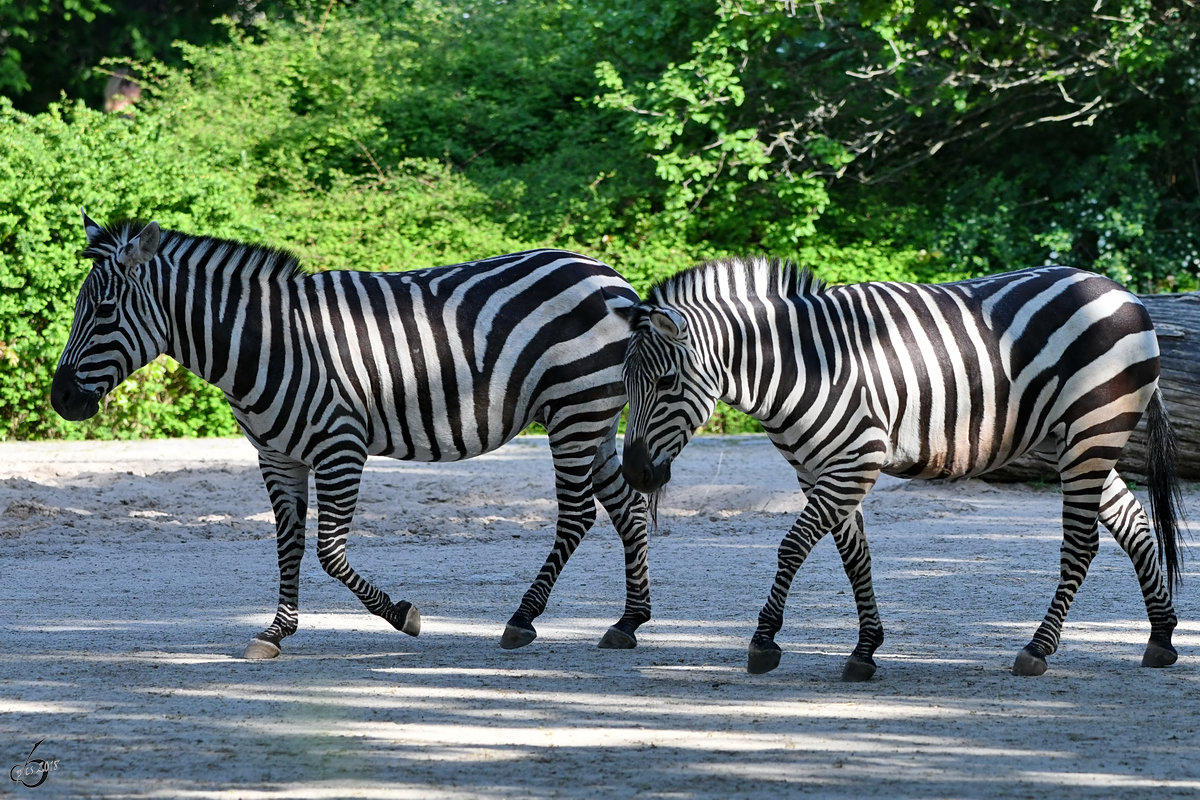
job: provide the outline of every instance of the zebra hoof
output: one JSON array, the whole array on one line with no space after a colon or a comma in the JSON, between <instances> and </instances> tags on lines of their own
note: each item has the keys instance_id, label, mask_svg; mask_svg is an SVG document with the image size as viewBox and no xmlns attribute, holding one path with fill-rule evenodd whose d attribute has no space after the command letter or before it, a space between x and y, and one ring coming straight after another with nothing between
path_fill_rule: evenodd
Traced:
<instances>
[{"instance_id":1,"label":"zebra hoof","mask_svg":"<svg viewBox=\"0 0 1200 800\"><path fill-rule=\"evenodd\" d=\"M529 644L536 639L537 635L536 630L531 626L527 628L518 626L510 622L506 626L500 642L501 647L506 650L514 650Z\"/></svg>"},{"instance_id":2,"label":"zebra hoof","mask_svg":"<svg viewBox=\"0 0 1200 800\"><path fill-rule=\"evenodd\" d=\"M773 642L769 642L763 647L752 642L748 652L747 671L751 674L763 674L776 668L780 662L781 656L781 649Z\"/></svg>"},{"instance_id":3,"label":"zebra hoof","mask_svg":"<svg viewBox=\"0 0 1200 800\"><path fill-rule=\"evenodd\" d=\"M864 682L870 680L875 674L877 667L873 659L869 658L864 659L852 654L847 660L844 667L842 675L842 680L846 682Z\"/></svg>"},{"instance_id":4,"label":"zebra hoof","mask_svg":"<svg viewBox=\"0 0 1200 800\"><path fill-rule=\"evenodd\" d=\"M602 649L632 649L636 647L637 642L635 636L621 629L614 625L609 628L598 643L598 647Z\"/></svg>"},{"instance_id":5,"label":"zebra hoof","mask_svg":"<svg viewBox=\"0 0 1200 800\"><path fill-rule=\"evenodd\" d=\"M1033 651L1027 646L1018 653L1012 668L1012 675L1017 676L1040 676L1047 671L1048 666L1044 657Z\"/></svg>"},{"instance_id":6,"label":"zebra hoof","mask_svg":"<svg viewBox=\"0 0 1200 800\"><path fill-rule=\"evenodd\" d=\"M1170 666L1177 662L1178 656L1177 650L1169 644L1164 646L1150 640L1147 646L1140 664L1144 667L1160 668Z\"/></svg>"},{"instance_id":7,"label":"zebra hoof","mask_svg":"<svg viewBox=\"0 0 1200 800\"><path fill-rule=\"evenodd\" d=\"M421 616L416 607L405 601L393 604L389 610L381 616L395 628L408 635L415 637L419 635L421 627Z\"/></svg>"},{"instance_id":8,"label":"zebra hoof","mask_svg":"<svg viewBox=\"0 0 1200 800\"><path fill-rule=\"evenodd\" d=\"M262 639L254 638L243 652L242 659L258 660L277 658L281 653L281 648L275 643Z\"/></svg>"}]
</instances>

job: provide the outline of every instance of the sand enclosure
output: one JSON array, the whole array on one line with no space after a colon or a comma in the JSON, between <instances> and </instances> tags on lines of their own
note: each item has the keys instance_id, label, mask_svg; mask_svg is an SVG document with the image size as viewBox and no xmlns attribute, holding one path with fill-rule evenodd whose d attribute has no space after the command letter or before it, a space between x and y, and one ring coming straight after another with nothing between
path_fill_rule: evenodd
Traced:
<instances>
[{"instance_id":1,"label":"sand enclosure","mask_svg":"<svg viewBox=\"0 0 1200 800\"><path fill-rule=\"evenodd\" d=\"M780 669L758 677L745 673L745 649L775 570L775 548L803 502L783 460L759 436L699 439L679 459L650 550L654 614L632 652L602 651L594 644L622 611L623 583L619 542L604 514L565 570L530 646L510 653L498 647L500 632L552 544L552 473L546 440L526 437L488 456L447 466L371 460L349 548L350 563L392 595L415 603L425 619L420 638L408 638L369 614L316 564L314 535L301 572L301 628L274 662L243 662L236 655L273 616L278 580L270 512L252 448L242 440L0 444L0 589L3 593L0 722L5 770L44 761L51 771L36 789L4 781L18 796L167 798L712 797L1109 797L1127 793L1194 798L1200 790L1200 585L1193 546L1178 602L1180 663L1162 671L1138 667L1149 626L1129 561L1106 535L1045 677L1014 679L1008 668L1046 610L1057 579L1059 498L1053 488L883 481L865 504L876 584L887 635L874 681L844 685L838 678L857 631L853 602L832 541L821 541L791 589ZM1193 535L1200 520L1200 487L1186 488Z\"/></svg>"}]
</instances>

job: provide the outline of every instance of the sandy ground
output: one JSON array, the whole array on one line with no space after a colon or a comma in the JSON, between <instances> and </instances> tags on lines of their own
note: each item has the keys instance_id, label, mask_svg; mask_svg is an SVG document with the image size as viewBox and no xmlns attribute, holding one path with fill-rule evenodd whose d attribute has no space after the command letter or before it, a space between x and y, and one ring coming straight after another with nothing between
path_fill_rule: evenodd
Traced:
<instances>
[{"instance_id":1,"label":"sandy ground","mask_svg":"<svg viewBox=\"0 0 1200 800\"><path fill-rule=\"evenodd\" d=\"M1051 488L883 482L866 502L877 589L888 634L873 682L843 685L839 672L857 631L852 599L831 540L819 544L792 589L780 669L759 677L745 673L745 648L773 574L776 545L802 503L785 464L762 438L698 440L679 458L651 548L655 619L641 629L635 651L602 651L594 645L622 610L623 586L618 539L604 515L563 574L532 645L512 653L498 648L500 630L550 547L552 474L545 440L525 438L489 456L449 466L371 461L349 554L359 571L423 612L423 634L412 640L364 612L346 589L323 574L310 547L302 573L302 627L273 662L246 662L236 656L273 615L277 588L273 527L251 447L241 440L59 444L0 443L0 753L20 771L34 745L52 769L43 785L28 789L2 776L4 796L145 798L744 797L986 798L1195 797L1200 791L1200 592L1194 548L1178 606L1180 663L1162 671L1138 667L1148 627L1130 563L1106 536L1045 677L1011 677L1011 660L1046 610L1057 576L1059 498ZM1200 486L1186 491L1192 518L1200 518Z\"/></svg>"}]
</instances>

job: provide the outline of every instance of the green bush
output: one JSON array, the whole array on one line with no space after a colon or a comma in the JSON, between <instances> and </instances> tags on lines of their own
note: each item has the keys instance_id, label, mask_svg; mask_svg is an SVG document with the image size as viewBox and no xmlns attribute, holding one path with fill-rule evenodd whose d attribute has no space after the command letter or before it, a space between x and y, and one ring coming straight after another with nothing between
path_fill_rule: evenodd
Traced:
<instances>
[{"instance_id":1,"label":"green bush","mask_svg":"<svg viewBox=\"0 0 1200 800\"><path fill-rule=\"evenodd\" d=\"M532 247L567 247L612 263L643 294L652 283L705 258L763 253L793 259L831 284L877 279L941 281L1056 261L1096 270L1144 291L1197 288L1200 263L1200 193L1191 146L1200 123L1194 97L1200 10L1134 3L1118 20L1088 6L1005 1L974 12L964 6L846 4L827 14L819 5L776 4L755 14L716 0L663 0L652 7L630 0L495 2L487 0L336 3L278 0L213 28L188 16L168 22L134 54L167 60L131 65L145 90L130 119L107 116L67 100L31 115L0 102L0 438L225 434L236 430L221 395L166 358L153 363L113 393L101 415L86 424L65 424L48 407L49 384L87 265L75 256L83 244L79 207L103 223L126 215L154 218L166 227L289 248L308 269L404 269L456 262ZM59 27L54 5L41 2L10 12L69 42L81 26ZM756 424L722 405L706 429L734 433L758 428ZM168 31L194 29L196 37L166 57L161 46ZM1103 100L1090 118L1075 114L1096 92ZM1033 80L1005 80L1010 67ZM1003 28L991 14L1022 23Z\"/></svg>"},{"instance_id":2,"label":"green bush","mask_svg":"<svg viewBox=\"0 0 1200 800\"><path fill-rule=\"evenodd\" d=\"M66 423L49 408L48 397L53 371L71 324L75 295L90 264L77 258L84 244L79 206L101 222L123 217L153 218L169 228L284 246L296 251L310 268L404 269L460 261L537 245L506 236L501 225L484 220L490 198L437 162L412 161L392 174L370 178L331 173L325 187L282 193L263 187L252 169L216 169L206 152L172 133L169 119L148 112L131 121L93 111L81 105L54 107L38 116L22 115L0 98L0 149L8 155L0 166L0 346L0 439L230 435L238 431L221 393L166 358L134 374L109 397L102 413L88 423Z\"/></svg>"},{"instance_id":3,"label":"green bush","mask_svg":"<svg viewBox=\"0 0 1200 800\"><path fill-rule=\"evenodd\" d=\"M180 150L153 121L143 124L89 110L81 104L53 107L34 117L15 112L5 98L0 98L0 183L0 327L0 438L81 437L135 437L169 432L192 435L227 434L235 429L220 394L184 371L164 366L139 373L110 402L110 412L80 426L64 422L49 408L48 397L52 374L71 323L76 292L90 265L77 257L85 243L79 207L102 220L125 216L155 217L170 226L234 232L250 203L249 187L236 174L211 168L203 158ZM145 398L143 387L159 398L193 396L197 399L150 409L146 398L130 403L125 397Z\"/></svg>"}]
</instances>

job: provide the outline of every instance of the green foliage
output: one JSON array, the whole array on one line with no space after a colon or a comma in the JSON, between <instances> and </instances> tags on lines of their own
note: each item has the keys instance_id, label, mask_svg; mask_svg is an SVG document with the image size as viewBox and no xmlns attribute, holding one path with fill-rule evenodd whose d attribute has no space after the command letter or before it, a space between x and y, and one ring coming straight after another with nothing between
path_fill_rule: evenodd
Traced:
<instances>
[{"instance_id":1,"label":"green foliage","mask_svg":"<svg viewBox=\"0 0 1200 800\"><path fill-rule=\"evenodd\" d=\"M753 418L729 406L723 402L718 402L716 409L707 422L699 429L697 433L718 434L762 433L763 429L761 424Z\"/></svg>"},{"instance_id":2,"label":"green foliage","mask_svg":"<svg viewBox=\"0 0 1200 800\"><path fill-rule=\"evenodd\" d=\"M1200 67L1200 5L1148 2L1083 4L1017 0L963 4L933 4L906 0L797 4L726 0L692 1L687 23L672 15L656 38L691 43L668 59L651 54L598 65L602 106L625 110L627 125L667 186L665 211L678 226L721 249L763 248L780 254L799 249L892 246L917 255L924 271L959 276L1040 264L1052 257L1109 274L1140 289L1196 286L1200 186L1186 160L1196 130L1195 77ZM872 221L860 237L846 224L849 216L886 220L884 232ZM624 11L629 2L603 4Z\"/></svg>"},{"instance_id":3,"label":"green foliage","mask_svg":"<svg viewBox=\"0 0 1200 800\"><path fill-rule=\"evenodd\" d=\"M778 33L771 21L786 20L780 9L765 9L751 16L724 2L718 5L712 30L693 43L689 59L669 64L658 77L634 87L629 87L612 61L600 62L596 77L607 92L599 98L600 107L630 112L632 133L653 156L656 176L666 183L664 215L673 225L686 227L690 239L707 241L722 249L743 249L747 244L770 252L788 251L795 242L815 233L814 224L830 201L824 180L815 175L776 169L772 143L760 137L753 113L760 87L748 78L744 68L753 54L770 47ZM837 164L846 156L833 142L815 143L814 150L823 162ZM768 83L777 83L776 76L764 76Z\"/></svg>"},{"instance_id":4,"label":"green foliage","mask_svg":"<svg viewBox=\"0 0 1200 800\"><path fill-rule=\"evenodd\" d=\"M83 246L80 205L100 220L128 217L154 218L167 227L291 247L313 268L406 268L459 261L527 246L481 218L492 205L488 197L439 162L411 160L385 175L362 177L333 172L323 175L324 187L306 183L302 190L279 194L272 179L250 166L232 168L215 161L203 146L194 144L174 113L141 113L132 121L76 106L54 107L34 118L20 113L0 98L0 148L9 156L0 166L0 304L0 438L129 437L152 435L219 435L237 431L221 394L171 362L160 362L136 373L115 393L95 420L77 425L64 422L51 411L47 401L52 373L70 326L75 293L89 265L75 257Z\"/></svg>"},{"instance_id":5,"label":"green foliage","mask_svg":"<svg viewBox=\"0 0 1200 800\"><path fill-rule=\"evenodd\" d=\"M801 4L743 0L533 0L522 2L411 0L262 0L208 3L174 0L132 6L92 0L0 2L0 181L0 437L211 435L235 430L222 397L168 359L153 363L123 384L92 423L69 425L50 412L46 396L81 278L79 206L99 220L142 215L170 227L287 247L310 269L403 269L455 262L531 247L564 246L607 260L643 292L654 282L702 258L762 252L795 259L827 281L948 280L1055 261L1104 272L1140 291L1197 288L1200 269L1200 184L1193 150L1200 128L1194 85L1200 70L1200 3L994 1L965 4L880 0ZM104 115L60 94L97 106L105 72L130 67L145 92L127 119ZM734 432L757 429L744 417L722 406L707 429Z\"/></svg>"},{"instance_id":6,"label":"green foliage","mask_svg":"<svg viewBox=\"0 0 1200 800\"><path fill-rule=\"evenodd\" d=\"M76 23L91 24L95 22L97 15L109 13L112 9L101 0L0 0L0 91L10 95L25 94L34 89L29 72L37 70L52 55L55 43L63 41L62 28Z\"/></svg>"},{"instance_id":7,"label":"green foliage","mask_svg":"<svg viewBox=\"0 0 1200 800\"><path fill-rule=\"evenodd\" d=\"M54 366L69 329L75 294L89 265L76 258L83 245L80 205L104 218L154 215L167 224L185 227L197 222L212 230L233 229L241 208L249 206L249 187L235 175L211 168L201 154L179 152L156 124L139 125L77 105L52 108L34 118L15 111L5 98L0 98L0 172L0 297L0 438L79 435L134 436L162 430L208 433L229 432L232 426L226 409L213 420L211 400L199 399L153 411L122 406L96 423L80 426L66 424L50 410L47 400ZM161 397L169 386L181 395L215 391L182 371L138 372L123 391L138 395L141 386L156 387Z\"/></svg>"},{"instance_id":8,"label":"green foliage","mask_svg":"<svg viewBox=\"0 0 1200 800\"><path fill-rule=\"evenodd\" d=\"M104 64L108 58L132 58L144 61L156 59L179 64L173 43L182 39L198 45L220 41L226 34L226 27L213 25L213 19L230 14L239 28L246 29L260 13L285 18L307 5L300 0L150 0L135 3L100 0L0 0L0 92L9 97L18 109L34 113L59 100L62 93L101 106L110 71Z\"/></svg>"}]
</instances>

